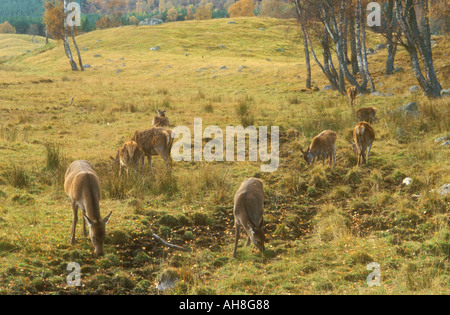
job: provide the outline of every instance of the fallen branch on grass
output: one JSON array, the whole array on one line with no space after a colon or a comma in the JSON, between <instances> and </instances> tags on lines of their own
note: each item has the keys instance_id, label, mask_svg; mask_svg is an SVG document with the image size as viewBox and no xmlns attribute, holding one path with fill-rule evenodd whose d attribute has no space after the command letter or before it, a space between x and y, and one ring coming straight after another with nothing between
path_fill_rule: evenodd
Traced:
<instances>
[{"instance_id":1,"label":"fallen branch on grass","mask_svg":"<svg viewBox=\"0 0 450 315\"><path fill-rule=\"evenodd\" d=\"M71 101L70 101L68 106L71 106L74 100L75 96L74 94L73 97L71 99Z\"/></svg>"},{"instance_id":2,"label":"fallen branch on grass","mask_svg":"<svg viewBox=\"0 0 450 315\"><path fill-rule=\"evenodd\" d=\"M172 244L165 241L157 235L153 233L152 232L152 236L161 242L166 246L176 249L184 251L190 251L192 250L188 249L181 247L177 245Z\"/></svg>"}]
</instances>

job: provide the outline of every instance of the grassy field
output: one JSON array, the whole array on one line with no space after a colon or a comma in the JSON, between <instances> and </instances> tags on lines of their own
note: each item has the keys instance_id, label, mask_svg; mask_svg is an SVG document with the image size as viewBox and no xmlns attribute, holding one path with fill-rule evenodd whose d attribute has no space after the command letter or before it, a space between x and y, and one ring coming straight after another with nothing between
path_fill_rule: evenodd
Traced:
<instances>
[{"instance_id":1,"label":"grassy field","mask_svg":"<svg viewBox=\"0 0 450 315\"><path fill-rule=\"evenodd\" d=\"M17 54L11 61L0 63L0 294L450 294L450 263L449 195L441 196L436 190L450 180L449 148L434 142L436 138L450 133L450 108L448 99L430 100L419 94L410 94L407 88L417 84L410 68L408 55L402 49L398 52L396 66L404 70L387 78L383 72L386 49L369 56L369 64L378 90L395 96L358 96L357 107L376 106L380 121L374 125L376 134L369 165L358 168L348 142L356 120L346 98L333 91L319 92L304 90L305 71L301 39L296 21L255 18L245 18L228 25L228 19L180 22L148 27L129 26L93 32L76 37L85 63L91 66L83 72L71 72L61 42ZM165 108L172 125L193 128L194 118L203 118L203 127L216 125L222 128L244 124L280 127L280 165L275 173L260 172L260 162L174 162L173 173L168 174L160 157L153 158L155 173L147 171L142 177L121 178L110 168L109 157L138 130L149 128L157 108ZM64 172L70 162L77 159L89 160L100 175L102 186L101 213L113 212L107 231L104 257L95 257L90 240L83 238L79 221L75 247L69 244L72 215L70 204L63 190ZM233 197L242 180L252 175L264 181L265 193L266 251L262 255L252 246L246 248L242 237L236 260L232 258L234 242ZM323 129L333 129L338 135L335 169L316 163L313 167L306 165L299 152ZM438 77L444 88L449 88L448 37L435 37L434 56ZM81 265L81 287L68 287L66 280L70 261ZM365 280L372 271L365 268L371 261L380 264L381 285L369 287ZM404 117L395 110L409 102L417 102L420 114L416 117ZM185 252L165 247L152 237L152 233L193 251ZM320 89L327 83L317 66L313 65L313 83ZM368 33L370 48L384 39ZM159 281L175 285L164 291L157 291ZM405 177L413 178L410 186L401 185Z\"/></svg>"}]
</instances>

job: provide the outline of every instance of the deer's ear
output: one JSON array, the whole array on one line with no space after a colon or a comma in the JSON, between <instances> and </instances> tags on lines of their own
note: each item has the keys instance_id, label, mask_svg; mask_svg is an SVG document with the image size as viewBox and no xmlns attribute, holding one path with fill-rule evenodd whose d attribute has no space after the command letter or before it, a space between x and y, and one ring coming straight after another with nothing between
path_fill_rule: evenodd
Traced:
<instances>
[{"instance_id":1,"label":"deer's ear","mask_svg":"<svg viewBox=\"0 0 450 315\"><path fill-rule=\"evenodd\" d=\"M103 217L102 223L106 225L109 221L110 217L112 213L112 210L104 219Z\"/></svg>"},{"instance_id":2,"label":"deer's ear","mask_svg":"<svg viewBox=\"0 0 450 315\"><path fill-rule=\"evenodd\" d=\"M262 215L258 224L258 228L262 228L264 223Z\"/></svg>"},{"instance_id":3,"label":"deer's ear","mask_svg":"<svg viewBox=\"0 0 450 315\"><path fill-rule=\"evenodd\" d=\"M94 223L94 221L90 219L90 218L83 214L83 216L85 220L89 226L90 228Z\"/></svg>"}]
</instances>

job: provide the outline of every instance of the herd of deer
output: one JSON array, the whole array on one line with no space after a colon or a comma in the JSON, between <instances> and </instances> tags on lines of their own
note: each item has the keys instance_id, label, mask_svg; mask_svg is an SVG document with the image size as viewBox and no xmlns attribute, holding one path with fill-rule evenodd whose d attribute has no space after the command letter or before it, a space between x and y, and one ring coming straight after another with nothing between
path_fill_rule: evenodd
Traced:
<instances>
[{"instance_id":1,"label":"herd of deer","mask_svg":"<svg viewBox=\"0 0 450 315\"><path fill-rule=\"evenodd\" d=\"M89 161L79 160L72 163L66 171L64 189L72 204L73 219L70 242L74 245L78 207L83 211L83 233L86 238L85 221L89 227L89 234L96 253L99 257L104 254L103 244L105 236L105 227L112 213L101 219L99 203L100 193L99 178ZM122 175L122 168L128 173L132 166L135 173L138 167L143 171L145 155L147 157L150 169L152 169L152 156L159 155L164 159L169 169L173 166L170 154L173 141L171 129L165 129L170 126L168 119L165 115L165 111L157 110L159 116L155 116L152 122L152 127L143 131L136 131L132 139L124 144L118 151L115 158L110 157L113 164L119 167L119 174ZM263 218L264 200L264 192L262 180L254 178L248 178L242 182L234 197L235 241L233 256L235 258L241 227L248 237L247 246L252 243L263 253L265 239ZM370 124L376 121L376 108L371 107L357 109L356 114L358 122L353 131L353 141L352 146L357 158L357 166L368 163L370 151L375 137L374 130ZM308 164L313 164L317 156L321 157L325 164L325 159L329 158L330 166L335 167L336 133L330 130L324 130L314 138L306 151L301 150L303 157ZM356 87L351 86L347 91L352 109L357 93Z\"/></svg>"}]
</instances>

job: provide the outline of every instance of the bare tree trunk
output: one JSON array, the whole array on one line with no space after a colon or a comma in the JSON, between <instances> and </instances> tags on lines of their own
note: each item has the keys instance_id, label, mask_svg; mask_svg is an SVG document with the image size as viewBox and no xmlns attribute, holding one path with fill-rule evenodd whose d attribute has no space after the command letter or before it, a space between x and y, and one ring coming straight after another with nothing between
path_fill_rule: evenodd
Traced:
<instances>
[{"instance_id":1,"label":"bare tree trunk","mask_svg":"<svg viewBox=\"0 0 450 315\"><path fill-rule=\"evenodd\" d=\"M351 54L351 58L352 74L355 75L359 72L357 55L356 48L355 28L355 21L354 16L350 19L349 26L350 42Z\"/></svg>"},{"instance_id":2,"label":"bare tree trunk","mask_svg":"<svg viewBox=\"0 0 450 315\"><path fill-rule=\"evenodd\" d=\"M306 70L307 74L306 81L306 88L311 89L311 71L310 58L308 46L307 35L306 31L307 32L306 28L304 24L304 20L303 15L304 13L298 1L297 0L296 10L299 22L301 27L303 39L305 56Z\"/></svg>"},{"instance_id":3,"label":"bare tree trunk","mask_svg":"<svg viewBox=\"0 0 450 315\"><path fill-rule=\"evenodd\" d=\"M64 48L66 55L68 58L71 65L72 72L73 71L78 71L78 69L77 65L73 59L72 53L71 52L68 38L67 23L66 16L67 18L67 11L66 7L67 3L67 0L64 0L64 14L65 18L64 23L64 38L63 40Z\"/></svg>"},{"instance_id":4,"label":"bare tree trunk","mask_svg":"<svg viewBox=\"0 0 450 315\"><path fill-rule=\"evenodd\" d=\"M418 1L417 5L421 5L425 16L421 25L422 31L421 33L417 23L417 18L414 6L415 3L411 0L395 0L397 8L396 11L396 15L404 35L405 35L407 42L404 46L405 46L410 56L413 71L422 89L427 96L436 98L441 96L440 92L442 88L437 79L433 63L430 36L431 38L428 16L428 0L422 0ZM418 53L423 62L423 67L425 71L426 78L423 76Z\"/></svg>"},{"instance_id":5,"label":"bare tree trunk","mask_svg":"<svg viewBox=\"0 0 450 315\"><path fill-rule=\"evenodd\" d=\"M84 68L82 62L80 51L77 44L75 39L73 25L71 28L71 34L72 40L76 49L78 56L80 68L83 72L84 70Z\"/></svg>"},{"instance_id":6,"label":"bare tree trunk","mask_svg":"<svg viewBox=\"0 0 450 315\"><path fill-rule=\"evenodd\" d=\"M363 23L361 20L361 13L362 15L361 7L361 3L362 2L358 1L355 10L355 41L358 64L359 72L360 73L363 80L361 84L361 90L364 91L366 90L367 82L367 76L366 76L363 64L363 59L361 43L361 24Z\"/></svg>"},{"instance_id":7,"label":"bare tree trunk","mask_svg":"<svg viewBox=\"0 0 450 315\"><path fill-rule=\"evenodd\" d=\"M366 45L366 40L365 23L361 23L361 30L362 34L361 38L362 44L363 64L365 75L369 84L370 84L371 92L375 92L375 86L370 74L368 66L367 56ZM359 0L360 3L361 0Z\"/></svg>"},{"instance_id":8,"label":"bare tree trunk","mask_svg":"<svg viewBox=\"0 0 450 315\"><path fill-rule=\"evenodd\" d=\"M389 0L388 3L387 10L385 14L386 18L386 44L388 53L385 66L385 74L390 75L394 73L394 62L396 50L397 45L393 38L393 34L394 14L394 0Z\"/></svg>"}]
</instances>

